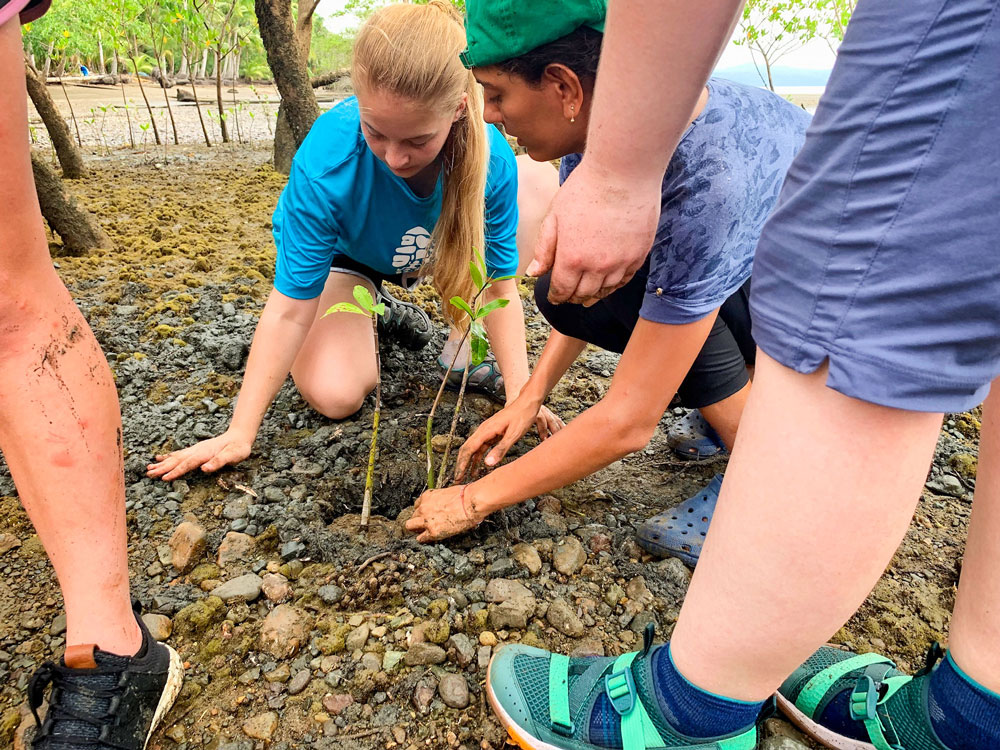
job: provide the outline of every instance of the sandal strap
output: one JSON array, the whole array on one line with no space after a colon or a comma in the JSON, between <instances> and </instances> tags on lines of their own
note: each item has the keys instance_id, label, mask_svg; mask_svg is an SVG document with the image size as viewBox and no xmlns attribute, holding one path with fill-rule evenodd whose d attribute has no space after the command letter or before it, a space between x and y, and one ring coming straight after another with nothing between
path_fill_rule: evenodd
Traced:
<instances>
[{"instance_id":1,"label":"sandal strap","mask_svg":"<svg viewBox=\"0 0 1000 750\"><path fill-rule=\"evenodd\" d=\"M813 718L819 705L832 687L841 679L853 672L877 664L887 664L894 667L893 662L885 657L872 653L847 658L816 673L803 688L795 700L795 706L809 718Z\"/></svg>"},{"instance_id":2,"label":"sandal strap","mask_svg":"<svg viewBox=\"0 0 1000 750\"><path fill-rule=\"evenodd\" d=\"M902 675L887 678L888 669L882 670L883 664L874 667L878 672L873 673L873 667L869 667L865 674L861 676L850 697L850 715L852 719L862 722L874 747L878 750L903 750L897 732L885 707L886 702L913 678Z\"/></svg>"},{"instance_id":3,"label":"sandal strap","mask_svg":"<svg viewBox=\"0 0 1000 750\"><path fill-rule=\"evenodd\" d=\"M551 729L558 734L572 738L575 728L571 718L569 699L568 674L570 659L565 655L553 653L550 658L549 673L549 700L550 722Z\"/></svg>"}]
</instances>

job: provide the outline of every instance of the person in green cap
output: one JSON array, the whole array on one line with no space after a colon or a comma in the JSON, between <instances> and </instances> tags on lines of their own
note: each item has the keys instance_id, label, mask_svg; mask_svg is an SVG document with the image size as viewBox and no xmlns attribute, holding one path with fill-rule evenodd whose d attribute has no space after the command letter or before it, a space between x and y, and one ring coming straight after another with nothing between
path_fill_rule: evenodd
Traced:
<instances>
[{"instance_id":1,"label":"person in green cap","mask_svg":"<svg viewBox=\"0 0 1000 750\"><path fill-rule=\"evenodd\" d=\"M702 423L703 437L681 446L683 455L699 456L717 451L713 439L732 447L748 393L755 352L748 303L753 254L763 223L772 210L787 168L804 140L809 115L771 92L711 78L688 117L689 125L661 182L657 232L637 273L616 291L592 305L550 302L551 274L542 274L535 286L535 302L554 329L531 377L519 397L483 424L464 445L459 456L459 476L482 462L492 469L533 424L539 406L588 343L623 354L607 395L559 434L516 461L465 487L427 493L421 498L411 524L431 540L463 530L493 511L568 484L646 446L675 393ZM501 0L468 3L466 62L484 87L486 121L501 125L539 163L562 157L560 178L565 181L579 165L584 151L603 36L604 0L570 0L528 3ZM637 533L641 545L657 555L675 555L692 567L697 561L723 479L718 475L683 504L644 522Z\"/></svg>"}]
</instances>

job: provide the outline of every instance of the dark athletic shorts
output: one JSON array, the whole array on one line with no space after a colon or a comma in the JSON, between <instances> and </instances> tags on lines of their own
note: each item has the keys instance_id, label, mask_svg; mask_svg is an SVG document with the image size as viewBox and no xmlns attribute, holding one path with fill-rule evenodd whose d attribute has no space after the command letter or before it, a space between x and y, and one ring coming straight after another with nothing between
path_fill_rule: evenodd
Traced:
<instances>
[{"instance_id":1,"label":"dark athletic shorts","mask_svg":"<svg viewBox=\"0 0 1000 750\"><path fill-rule=\"evenodd\" d=\"M961 412L981 403L1000 370L1000 0L863 0L849 26L834 69L803 146L789 171L774 214L765 226L756 252L751 303L755 339L765 353L798 372L811 373L829 361L828 387L860 400L913 411Z\"/></svg>"},{"instance_id":2,"label":"dark athletic shorts","mask_svg":"<svg viewBox=\"0 0 1000 750\"><path fill-rule=\"evenodd\" d=\"M756 349L752 335L748 301L750 286L749 280L723 303L711 332L678 391L682 403L689 408L699 408L717 403L741 390L749 381L747 365L753 365ZM648 257L646 263L625 286L590 307L573 304L552 305L547 299L550 277L547 273L536 281L534 294L537 306L550 325L564 335L586 341L606 350L622 353L639 318L639 312L645 297L649 263Z\"/></svg>"},{"instance_id":3,"label":"dark athletic shorts","mask_svg":"<svg viewBox=\"0 0 1000 750\"><path fill-rule=\"evenodd\" d=\"M0 0L0 27L19 14L19 22L23 25L39 18L48 10L51 0Z\"/></svg>"}]
</instances>

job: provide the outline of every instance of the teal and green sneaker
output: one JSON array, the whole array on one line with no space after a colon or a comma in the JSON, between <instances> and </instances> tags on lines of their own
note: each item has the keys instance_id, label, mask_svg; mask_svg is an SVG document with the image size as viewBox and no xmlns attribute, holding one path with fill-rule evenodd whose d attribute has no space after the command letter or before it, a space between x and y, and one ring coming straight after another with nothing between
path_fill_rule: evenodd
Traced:
<instances>
[{"instance_id":1,"label":"teal and green sneaker","mask_svg":"<svg viewBox=\"0 0 1000 750\"><path fill-rule=\"evenodd\" d=\"M874 654L856 655L830 646L822 647L782 684L776 697L778 708L805 733L826 747L838 750L949 750L937 737L931 725L928 710L929 676L944 653L935 643L928 655L926 667L912 677L903 674L890 659Z\"/></svg>"},{"instance_id":2,"label":"teal and green sneaker","mask_svg":"<svg viewBox=\"0 0 1000 750\"><path fill-rule=\"evenodd\" d=\"M600 748L622 748L626 750L754 750L757 740L756 726L732 735L706 739L693 739L674 732L659 708L654 692L651 659L653 628L648 627L643 650L614 657L571 658L532 647L511 644L498 651L490 662L487 678L487 693L491 706L513 742L525 750L584 750Z\"/></svg>"}]
</instances>

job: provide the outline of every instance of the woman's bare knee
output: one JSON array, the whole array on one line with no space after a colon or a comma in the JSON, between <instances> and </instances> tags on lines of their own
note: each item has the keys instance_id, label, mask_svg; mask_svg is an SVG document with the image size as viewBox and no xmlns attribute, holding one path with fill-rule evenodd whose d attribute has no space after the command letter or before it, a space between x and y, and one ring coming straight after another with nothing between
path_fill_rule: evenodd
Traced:
<instances>
[{"instance_id":1,"label":"woman's bare knee","mask_svg":"<svg viewBox=\"0 0 1000 750\"><path fill-rule=\"evenodd\" d=\"M367 389L360 388L356 390L348 392L325 388L303 387L297 383L296 384L302 397L314 410L331 419L339 420L348 418L360 410L368 394L374 387L374 383Z\"/></svg>"}]
</instances>

